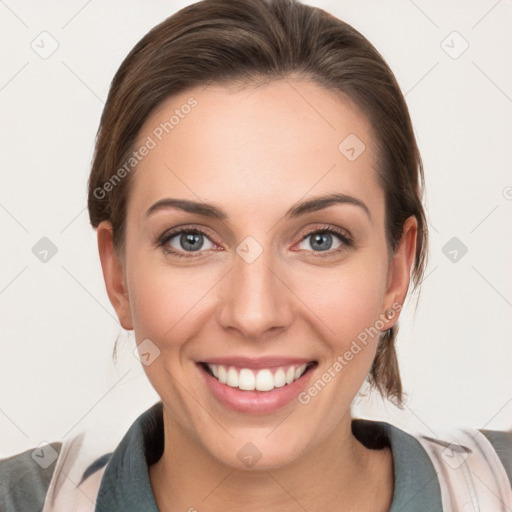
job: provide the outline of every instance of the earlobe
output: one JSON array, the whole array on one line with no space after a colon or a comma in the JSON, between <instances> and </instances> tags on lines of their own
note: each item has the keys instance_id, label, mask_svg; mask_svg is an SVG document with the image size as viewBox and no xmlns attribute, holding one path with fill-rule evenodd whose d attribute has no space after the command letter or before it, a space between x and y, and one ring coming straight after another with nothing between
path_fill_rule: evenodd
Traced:
<instances>
[{"instance_id":1,"label":"earlobe","mask_svg":"<svg viewBox=\"0 0 512 512\"><path fill-rule=\"evenodd\" d=\"M402 236L398 246L392 258L390 265L388 277L388 284L384 300L384 305L385 309L391 308L395 310L403 306L410 282L411 270L414 264L416 255L417 221L415 217L411 216L405 221ZM399 315L394 315L394 317L385 328L388 329L396 323Z\"/></svg>"},{"instance_id":2,"label":"earlobe","mask_svg":"<svg viewBox=\"0 0 512 512\"><path fill-rule=\"evenodd\" d=\"M133 329L128 291L126 286L125 273L123 265L119 257L114 249L113 240L113 232L111 223L107 221L103 221L98 225L97 234L98 248L105 285L110 301L116 312L122 327L128 330Z\"/></svg>"}]
</instances>

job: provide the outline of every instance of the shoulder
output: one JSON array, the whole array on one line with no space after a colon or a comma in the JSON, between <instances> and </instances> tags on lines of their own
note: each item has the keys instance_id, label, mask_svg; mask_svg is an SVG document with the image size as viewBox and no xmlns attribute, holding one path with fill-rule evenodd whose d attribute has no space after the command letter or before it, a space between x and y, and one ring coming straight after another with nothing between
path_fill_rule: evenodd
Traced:
<instances>
[{"instance_id":1,"label":"shoulder","mask_svg":"<svg viewBox=\"0 0 512 512\"><path fill-rule=\"evenodd\" d=\"M452 502L461 503L465 500L469 503L477 504L483 510L499 510L502 504L512 508L512 478L511 474L512 436L510 432L486 431L470 428L461 428L448 430L435 438L424 435L416 436L431 459L439 479L443 495L443 504Z\"/></svg>"},{"instance_id":2,"label":"shoulder","mask_svg":"<svg viewBox=\"0 0 512 512\"><path fill-rule=\"evenodd\" d=\"M508 483L512 487L512 430L508 431L495 431L465 428L465 429L455 429L443 434L444 441L426 436L418 436L423 440L423 444L431 447L435 445L440 446L442 458L449 467L458 466L467 461L476 463L484 461L488 465L503 469L507 477Z\"/></svg>"},{"instance_id":3,"label":"shoulder","mask_svg":"<svg viewBox=\"0 0 512 512\"><path fill-rule=\"evenodd\" d=\"M501 431L481 430L480 432L486 437L493 447L501 461L507 474L509 481L512 486L512 430L506 431Z\"/></svg>"},{"instance_id":4,"label":"shoulder","mask_svg":"<svg viewBox=\"0 0 512 512\"><path fill-rule=\"evenodd\" d=\"M0 510L8 512L21 512L42 510L46 494L55 470L56 462L62 447L62 442L53 442L48 444L27 450L9 457L0 459Z\"/></svg>"},{"instance_id":5,"label":"shoulder","mask_svg":"<svg viewBox=\"0 0 512 512\"><path fill-rule=\"evenodd\" d=\"M467 501L482 506L481 510L499 510L500 503L504 503L512 509L512 431L490 431L465 428L452 428L441 431L437 428L433 437L417 432L408 432L388 423L365 420L356 420L353 424L353 431L357 438L368 447L378 449L387 443L391 446L394 462L395 477L394 510L409 510L413 501L417 510L440 510L449 508L447 504Z\"/></svg>"},{"instance_id":6,"label":"shoulder","mask_svg":"<svg viewBox=\"0 0 512 512\"><path fill-rule=\"evenodd\" d=\"M119 425L112 426L108 421L101 425L81 430L73 436L43 444L6 458L0 458L0 512L53 512L59 510L80 511L91 510L91 506L95 506L97 495L107 469L111 464L115 453L122 456L116 462L123 470L126 461L122 457L124 448L129 444L130 452L137 451L141 464L145 464L145 456L149 462L160 455L163 448L163 438L162 403L158 402L138 417L127 432ZM107 485L116 488L118 482L107 481ZM162 439L155 445L155 436ZM112 472L120 469L114 465ZM133 468L127 468L128 474Z\"/></svg>"},{"instance_id":7,"label":"shoulder","mask_svg":"<svg viewBox=\"0 0 512 512\"><path fill-rule=\"evenodd\" d=\"M110 459L111 453L98 454L92 442L86 443L87 439L81 434L63 441L61 440L40 445L9 457L0 459L0 512L37 512L54 510L54 506L65 504L70 510L76 510L81 500L88 499L92 503L90 499L96 491L104 469ZM91 442L94 436L88 436ZM51 502L51 506L46 503Z\"/></svg>"}]
</instances>

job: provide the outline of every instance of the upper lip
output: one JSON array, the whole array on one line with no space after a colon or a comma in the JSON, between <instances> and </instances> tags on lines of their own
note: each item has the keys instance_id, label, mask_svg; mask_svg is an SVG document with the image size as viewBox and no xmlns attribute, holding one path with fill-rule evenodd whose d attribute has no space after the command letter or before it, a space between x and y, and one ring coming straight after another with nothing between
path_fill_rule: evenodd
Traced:
<instances>
[{"instance_id":1,"label":"upper lip","mask_svg":"<svg viewBox=\"0 0 512 512\"><path fill-rule=\"evenodd\" d=\"M207 358L197 362L202 363L212 364L242 368L270 368L274 367L298 365L316 362L314 359L307 358L285 357L281 357L271 356L255 358L245 357L239 356L241 357L217 357Z\"/></svg>"}]
</instances>

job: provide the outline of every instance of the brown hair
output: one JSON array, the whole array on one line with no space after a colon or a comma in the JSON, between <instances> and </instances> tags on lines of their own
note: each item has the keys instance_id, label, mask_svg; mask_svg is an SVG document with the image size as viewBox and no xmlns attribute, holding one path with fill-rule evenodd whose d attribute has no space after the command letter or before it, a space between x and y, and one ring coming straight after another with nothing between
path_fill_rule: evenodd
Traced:
<instances>
[{"instance_id":1,"label":"brown hair","mask_svg":"<svg viewBox=\"0 0 512 512\"><path fill-rule=\"evenodd\" d=\"M131 180L130 172L120 173L120 168L130 157L139 131L150 113L165 99L195 86L218 85L241 85L298 75L344 95L352 100L370 121L377 143L378 171L386 200L386 234L390 255L394 252L401 238L404 222L409 216L415 216L418 223L416 258L412 274L415 289L420 284L427 258L427 225L422 203L424 184L423 169L406 103L392 72L381 56L368 40L351 26L323 10L303 4L296 0L204 0L183 8L149 31L135 46L125 58L113 79L98 130L88 192L88 205L91 224L95 229L102 220L112 222L114 244L118 252L123 252L126 206ZM398 325L382 333L368 380L383 395L398 405L402 403L402 388L394 344Z\"/></svg>"}]
</instances>

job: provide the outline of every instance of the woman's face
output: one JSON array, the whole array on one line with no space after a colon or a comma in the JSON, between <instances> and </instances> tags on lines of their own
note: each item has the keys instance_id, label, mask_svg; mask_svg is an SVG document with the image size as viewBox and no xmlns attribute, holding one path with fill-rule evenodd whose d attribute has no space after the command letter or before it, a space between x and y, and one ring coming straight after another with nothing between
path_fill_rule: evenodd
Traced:
<instances>
[{"instance_id":1,"label":"woman's face","mask_svg":"<svg viewBox=\"0 0 512 512\"><path fill-rule=\"evenodd\" d=\"M368 373L376 351L378 332L395 324L407 289L414 250L415 224L411 218L401 248L389 261L385 233L385 196L376 176L374 144L366 119L341 97L311 82L289 79L232 92L220 87L195 88L166 101L146 120L135 147L149 147L133 174L126 215L126 243L122 264L118 265L110 246L107 222L99 227L100 250L109 294L124 328L134 330L148 378L164 403L164 412L169 428L178 428L217 461L242 469L257 461L257 468L279 467L306 454L326 440L350 435L350 404ZM394 319L385 320L384 311L394 307ZM337 201L314 202L336 194Z\"/></svg>"}]
</instances>

